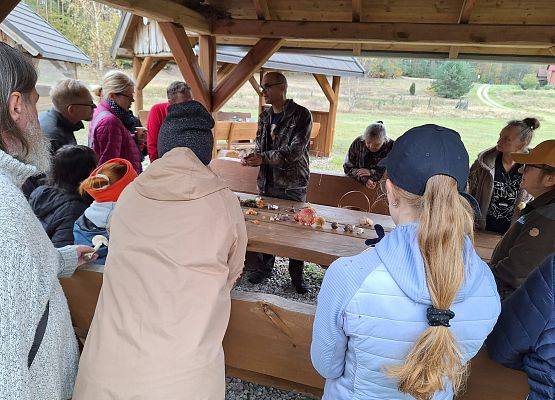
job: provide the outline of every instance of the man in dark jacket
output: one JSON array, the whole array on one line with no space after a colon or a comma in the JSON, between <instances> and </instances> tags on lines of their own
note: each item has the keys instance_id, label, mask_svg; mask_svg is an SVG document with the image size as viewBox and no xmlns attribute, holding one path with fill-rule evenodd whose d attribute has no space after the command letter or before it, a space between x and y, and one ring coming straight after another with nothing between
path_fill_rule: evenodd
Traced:
<instances>
[{"instance_id":1,"label":"man in dark jacket","mask_svg":"<svg viewBox=\"0 0 555 400\"><path fill-rule=\"evenodd\" d=\"M305 202L309 178L309 146L312 127L312 117L309 110L286 98L287 82L283 74L276 72L269 72L263 76L261 84L265 102L272 106L260 114L259 118L255 152L242 160L244 166L259 166L260 170L257 181L259 195L279 198L301 202ZM249 278L250 283L260 283L271 275L275 259L274 255L258 254L258 268ZM303 279L303 261L295 260L289 260L289 270L295 290L302 295L308 291Z\"/></svg>"},{"instance_id":2,"label":"man in dark jacket","mask_svg":"<svg viewBox=\"0 0 555 400\"><path fill-rule=\"evenodd\" d=\"M495 327L486 341L487 350L491 358L497 362L507 367L522 370L527 374L530 387L530 393L527 400L555 400L555 254L552 254L540 267L535 269L521 287L502 303L502 311Z\"/></svg>"},{"instance_id":3,"label":"man in dark jacket","mask_svg":"<svg viewBox=\"0 0 555 400\"><path fill-rule=\"evenodd\" d=\"M343 166L345 174L353 178L370 189L374 189L384 174L385 168L378 166L379 161L386 157L393 147L394 141L388 138L385 127L382 121L378 121L369 125L362 136L356 138L353 142L350 147Z\"/></svg>"},{"instance_id":4,"label":"man in dark jacket","mask_svg":"<svg viewBox=\"0 0 555 400\"><path fill-rule=\"evenodd\" d=\"M555 140L548 140L541 143L527 154L512 153L515 162L524 164L521 186L535 198L521 212L521 216L510 228L494 250L490 264L497 282L499 291L502 298L506 297L520 286L532 270L551 253L555 252Z\"/></svg>"}]
</instances>

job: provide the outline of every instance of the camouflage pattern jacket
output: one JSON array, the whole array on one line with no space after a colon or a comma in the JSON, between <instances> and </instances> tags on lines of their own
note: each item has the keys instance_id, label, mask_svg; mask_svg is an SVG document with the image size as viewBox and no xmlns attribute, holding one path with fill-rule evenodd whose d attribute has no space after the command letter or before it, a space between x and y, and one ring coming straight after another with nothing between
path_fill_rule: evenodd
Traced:
<instances>
[{"instance_id":1,"label":"camouflage pattern jacket","mask_svg":"<svg viewBox=\"0 0 555 400\"><path fill-rule=\"evenodd\" d=\"M378 162L387 156L387 155L392 149L394 142L392 139L387 139L378 152L370 152L366 146L362 136L356 138L350 147L343 166L345 174L364 184L369 180L376 182L380 180L385 172L385 168L377 166ZM359 177L356 175L358 170L363 168L370 170L370 176Z\"/></svg>"},{"instance_id":2,"label":"camouflage pattern jacket","mask_svg":"<svg viewBox=\"0 0 555 400\"><path fill-rule=\"evenodd\" d=\"M257 180L258 190L260 194L269 196L302 200L306 197L309 179L309 154L310 136L312 128L312 117L309 110L288 99L285 104L282 118L275 128L272 128L272 121L274 113L271 107L260 114L256 139L256 153L261 154L263 162Z\"/></svg>"}]
</instances>

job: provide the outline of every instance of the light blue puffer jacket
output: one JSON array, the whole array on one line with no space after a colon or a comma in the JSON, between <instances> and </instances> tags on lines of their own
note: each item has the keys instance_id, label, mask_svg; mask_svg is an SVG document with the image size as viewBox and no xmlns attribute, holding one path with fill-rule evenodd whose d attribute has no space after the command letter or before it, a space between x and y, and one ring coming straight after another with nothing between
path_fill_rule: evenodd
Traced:
<instances>
[{"instance_id":1,"label":"light blue puffer jacket","mask_svg":"<svg viewBox=\"0 0 555 400\"><path fill-rule=\"evenodd\" d=\"M374 399L405 400L414 398L398 391L396 381L385 374L385 369L390 365L402 363L418 338L428 326L426 312L431 302L425 278L424 267L417 241L417 224L405 224L399 226L382 240L374 249L370 249L356 256L338 259L326 272L319 296L314 326L311 354L314 367L326 380L324 400L369 400ZM452 331L457 339L465 362L472 358L478 351L495 324L500 312L500 302L493 276L488 266L481 260L468 240L465 246L465 281L450 309L456 314L450 322ZM449 385L445 391L436 393L432 400L453 399L452 390Z\"/></svg>"}]
</instances>

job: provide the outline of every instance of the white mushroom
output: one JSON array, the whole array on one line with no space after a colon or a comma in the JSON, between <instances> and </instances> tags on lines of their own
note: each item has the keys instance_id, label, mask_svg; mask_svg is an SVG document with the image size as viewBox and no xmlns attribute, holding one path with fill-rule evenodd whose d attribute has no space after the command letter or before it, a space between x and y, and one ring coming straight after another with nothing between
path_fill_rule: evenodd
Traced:
<instances>
[{"instance_id":1,"label":"white mushroom","mask_svg":"<svg viewBox=\"0 0 555 400\"><path fill-rule=\"evenodd\" d=\"M108 240L105 236L101 235L97 235L92 238L92 243L94 247L94 251L90 253L85 254L83 257L86 261L90 261L102 246L108 246Z\"/></svg>"}]
</instances>

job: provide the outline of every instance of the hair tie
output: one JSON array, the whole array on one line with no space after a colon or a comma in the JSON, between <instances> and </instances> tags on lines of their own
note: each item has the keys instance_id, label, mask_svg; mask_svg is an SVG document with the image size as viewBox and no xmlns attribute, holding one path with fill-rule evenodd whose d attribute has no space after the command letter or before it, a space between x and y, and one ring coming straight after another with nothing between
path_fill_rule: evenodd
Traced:
<instances>
[{"instance_id":1,"label":"hair tie","mask_svg":"<svg viewBox=\"0 0 555 400\"><path fill-rule=\"evenodd\" d=\"M427 312L426 314L429 326L441 326L450 327L449 320L455 317L455 313L448 309L440 309L433 307L435 306L431 306L427 308Z\"/></svg>"},{"instance_id":2,"label":"hair tie","mask_svg":"<svg viewBox=\"0 0 555 400\"><path fill-rule=\"evenodd\" d=\"M103 179L107 181L107 184L102 186L99 188L95 188L95 190L100 190L110 186L111 182L109 177L107 175L99 173L91 177L91 179L98 178Z\"/></svg>"}]
</instances>

